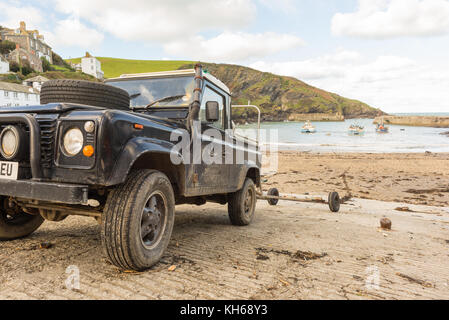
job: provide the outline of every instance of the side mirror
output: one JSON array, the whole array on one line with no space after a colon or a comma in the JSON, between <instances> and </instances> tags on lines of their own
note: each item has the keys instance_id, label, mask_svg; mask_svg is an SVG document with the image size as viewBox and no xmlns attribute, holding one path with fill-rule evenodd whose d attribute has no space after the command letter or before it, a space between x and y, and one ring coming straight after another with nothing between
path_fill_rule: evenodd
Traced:
<instances>
[{"instance_id":1,"label":"side mirror","mask_svg":"<svg viewBox=\"0 0 449 320\"><path fill-rule=\"evenodd\" d=\"M220 119L219 112L219 103L215 101L208 101L206 104L206 121L209 122L216 122Z\"/></svg>"}]
</instances>

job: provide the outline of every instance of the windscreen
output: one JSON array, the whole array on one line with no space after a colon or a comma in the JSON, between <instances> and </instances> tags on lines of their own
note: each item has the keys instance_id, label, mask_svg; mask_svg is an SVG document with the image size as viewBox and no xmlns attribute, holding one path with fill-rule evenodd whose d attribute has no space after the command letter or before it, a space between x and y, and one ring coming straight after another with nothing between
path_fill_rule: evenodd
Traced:
<instances>
[{"instance_id":1,"label":"windscreen","mask_svg":"<svg viewBox=\"0 0 449 320\"><path fill-rule=\"evenodd\" d=\"M159 100L164 100L154 104L152 107L188 107L193 101L194 80L193 76L185 76L183 77L157 78L151 79L124 80L120 81L113 81L107 82L107 84L126 90L129 94L131 98L131 107L144 107Z\"/></svg>"}]
</instances>

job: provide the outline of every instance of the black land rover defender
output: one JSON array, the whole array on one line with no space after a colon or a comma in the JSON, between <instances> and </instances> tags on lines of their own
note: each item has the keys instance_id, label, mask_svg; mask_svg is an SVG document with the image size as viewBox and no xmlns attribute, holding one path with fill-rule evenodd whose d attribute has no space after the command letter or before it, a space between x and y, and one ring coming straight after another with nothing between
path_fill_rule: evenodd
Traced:
<instances>
[{"instance_id":1,"label":"black land rover defender","mask_svg":"<svg viewBox=\"0 0 449 320\"><path fill-rule=\"evenodd\" d=\"M232 130L230 91L224 84L197 65L194 70L129 75L107 80L107 84L69 80L49 81L42 86L40 106L0 108L0 240L11 240L27 236L36 230L45 220L61 221L70 215L95 217L101 224L101 237L105 253L112 263L123 269L144 270L158 262L169 243L174 223L175 204L190 204L202 205L209 201L227 205L231 223L238 226L248 225L254 217L256 202L256 188L260 186L260 155L257 144L247 141L238 141ZM177 146L183 138L187 138L183 145L188 157ZM216 160L207 164L201 159L206 155ZM200 162L193 159L199 150ZM243 150L242 162L237 159Z\"/></svg>"}]
</instances>

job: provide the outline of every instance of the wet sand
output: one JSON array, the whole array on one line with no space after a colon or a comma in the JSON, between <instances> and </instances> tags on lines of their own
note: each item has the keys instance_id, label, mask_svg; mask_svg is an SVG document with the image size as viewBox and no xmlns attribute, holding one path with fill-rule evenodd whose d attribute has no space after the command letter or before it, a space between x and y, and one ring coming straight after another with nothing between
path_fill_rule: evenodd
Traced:
<instances>
[{"instance_id":1,"label":"wet sand","mask_svg":"<svg viewBox=\"0 0 449 320\"><path fill-rule=\"evenodd\" d=\"M424 205L439 206L449 206L449 154L337 154L333 153L321 154L290 152L281 152L279 156L279 170L275 175L266 177L267 181L263 186L265 190L274 187L278 188L281 193L309 194L320 194L337 191L343 196L349 193L353 196L359 198ZM341 176L345 174L345 179Z\"/></svg>"}]
</instances>

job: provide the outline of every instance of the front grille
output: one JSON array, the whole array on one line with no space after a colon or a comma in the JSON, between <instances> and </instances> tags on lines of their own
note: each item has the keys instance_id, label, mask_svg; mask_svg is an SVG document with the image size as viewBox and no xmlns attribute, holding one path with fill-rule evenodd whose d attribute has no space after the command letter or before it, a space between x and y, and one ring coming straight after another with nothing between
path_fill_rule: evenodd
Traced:
<instances>
[{"instance_id":1,"label":"front grille","mask_svg":"<svg viewBox=\"0 0 449 320\"><path fill-rule=\"evenodd\" d=\"M56 136L57 124L56 117L35 117L39 124L41 135L41 164L42 168L51 168L52 166L54 156L55 136Z\"/></svg>"},{"instance_id":2,"label":"front grille","mask_svg":"<svg viewBox=\"0 0 449 320\"><path fill-rule=\"evenodd\" d=\"M52 167L55 151L55 143L57 128L57 115L34 115L37 121L40 129L41 161L41 167L44 169L51 169ZM20 166L23 168L30 168L30 156L28 150L25 158L20 159ZM8 125L21 126L28 135L30 131L29 127L22 124L14 123L0 125L0 132ZM0 154L0 160L5 162L5 160ZM19 159L13 159L12 161L16 161Z\"/></svg>"}]
</instances>

